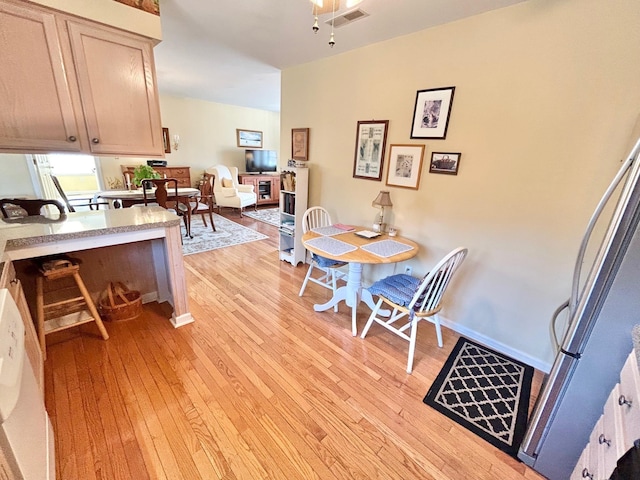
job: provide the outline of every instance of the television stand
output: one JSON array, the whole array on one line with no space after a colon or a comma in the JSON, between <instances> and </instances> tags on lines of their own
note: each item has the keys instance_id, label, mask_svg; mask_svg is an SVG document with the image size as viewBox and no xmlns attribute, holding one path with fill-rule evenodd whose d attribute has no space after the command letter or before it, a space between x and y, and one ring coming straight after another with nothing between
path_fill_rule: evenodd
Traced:
<instances>
[{"instance_id":1,"label":"television stand","mask_svg":"<svg viewBox=\"0 0 640 480\"><path fill-rule=\"evenodd\" d=\"M239 183L247 185L253 185L257 196L257 205L267 205L271 204L275 205L279 204L280 181L280 177L278 173L272 174L242 173L238 175Z\"/></svg>"}]
</instances>

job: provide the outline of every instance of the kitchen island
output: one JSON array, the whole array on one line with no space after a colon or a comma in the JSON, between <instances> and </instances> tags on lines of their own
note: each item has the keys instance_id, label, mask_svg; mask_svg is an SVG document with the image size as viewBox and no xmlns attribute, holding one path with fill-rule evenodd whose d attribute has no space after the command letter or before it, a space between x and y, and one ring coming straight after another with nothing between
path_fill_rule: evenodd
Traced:
<instances>
[{"instance_id":1,"label":"kitchen island","mask_svg":"<svg viewBox=\"0 0 640 480\"><path fill-rule=\"evenodd\" d=\"M13 262L25 288L27 300L31 297L29 273L30 259L51 254L68 254L81 261L81 274L93 298L97 300L110 281L121 281L130 288L141 292L143 301L169 302L174 309L170 320L175 328L195 321L189 311L181 241L180 218L160 207L142 207L135 208L70 213L59 217L56 213L51 217L27 217L20 219L0 220L0 257L3 262Z\"/></svg>"}]
</instances>

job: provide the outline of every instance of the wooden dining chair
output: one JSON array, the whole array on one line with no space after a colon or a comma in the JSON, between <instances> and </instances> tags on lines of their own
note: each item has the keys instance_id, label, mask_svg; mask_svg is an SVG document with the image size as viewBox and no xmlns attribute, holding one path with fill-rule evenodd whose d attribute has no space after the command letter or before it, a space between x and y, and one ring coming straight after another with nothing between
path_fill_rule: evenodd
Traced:
<instances>
[{"instance_id":1,"label":"wooden dining chair","mask_svg":"<svg viewBox=\"0 0 640 480\"><path fill-rule=\"evenodd\" d=\"M337 280L345 278L347 274L337 269L347 265L347 263L331 259L312 253L311 260L304 280L298 295L302 296L306 288L308 282L311 281L330 290L335 294L337 287ZM304 234L313 229L332 225L331 217L327 210L322 207L316 206L306 210L302 218L302 228ZM316 269L323 273L317 277L312 276L312 272ZM338 312L337 303L333 311Z\"/></svg>"},{"instance_id":2,"label":"wooden dining chair","mask_svg":"<svg viewBox=\"0 0 640 480\"><path fill-rule=\"evenodd\" d=\"M178 181L174 178L164 178L162 179L145 179L141 181L143 189L143 201L145 206L154 205L158 205L174 213L182 218L186 229L186 233L189 238L192 238L191 231L191 213L188 202L179 196L178 189ZM153 192L153 198L151 195L152 190ZM153 191L154 186L156 191Z\"/></svg>"},{"instance_id":3,"label":"wooden dining chair","mask_svg":"<svg viewBox=\"0 0 640 480\"><path fill-rule=\"evenodd\" d=\"M377 281L367 289L371 294L380 296L361 334L361 338L365 338L374 321L409 342L409 351L406 371L409 375L412 371L418 323L422 320L427 320L434 323L439 347L443 346L440 322L438 314L441 309L441 300L454 274L467 255L467 249L461 247L455 249L448 254L421 280L405 274L396 274ZM393 308L391 315L386 317L379 317L378 313L384 302ZM406 317L406 323L396 327L395 322ZM411 328L410 335L404 333Z\"/></svg>"},{"instance_id":4,"label":"wooden dining chair","mask_svg":"<svg viewBox=\"0 0 640 480\"><path fill-rule=\"evenodd\" d=\"M7 219L28 216L42 215L42 208L48 205L52 205L58 209L60 216L66 215L65 208L59 201L50 199L0 199L0 208L3 218Z\"/></svg>"},{"instance_id":5,"label":"wooden dining chair","mask_svg":"<svg viewBox=\"0 0 640 480\"><path fill-rule=\"evenodd\" d=\"M213 189L214 175L205 172L199 186L200 193L194 200L189 202L191 209L191 215L200 214L205 227L207 227L206 215L208 215L210 220L211 226L213 231L217 231L213 219L213 208L215 204L215 198L213 194Z\"/></svg>"}]
</instances>

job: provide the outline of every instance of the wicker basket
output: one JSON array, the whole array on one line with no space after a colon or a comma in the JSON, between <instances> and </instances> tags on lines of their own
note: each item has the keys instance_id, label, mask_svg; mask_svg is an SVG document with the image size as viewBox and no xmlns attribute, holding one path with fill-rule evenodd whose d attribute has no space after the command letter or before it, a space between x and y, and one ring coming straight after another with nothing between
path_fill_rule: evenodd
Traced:
<instances>
[{"instance_id":1,"label":"wicker basket","mask_svg":"<svg viewBox=\"0 0 640 480\"><path fill-rule=\"evenodd\" d=\"M103 320L108 321L122 321L135 319L142 313L142 303L140 291L130 290L120 282L110 282L105 292L99 302L99 312Z\"/></svg>"}]
</instances>

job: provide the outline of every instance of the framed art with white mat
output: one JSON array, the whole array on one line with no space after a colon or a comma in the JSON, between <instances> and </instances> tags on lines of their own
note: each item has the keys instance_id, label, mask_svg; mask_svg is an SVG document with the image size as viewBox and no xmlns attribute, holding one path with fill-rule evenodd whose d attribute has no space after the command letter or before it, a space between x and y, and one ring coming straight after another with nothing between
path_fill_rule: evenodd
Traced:
<instances>
[{"instance_id":1,"label":"framed art with white mat","mask_svg":"<svg viewBox=\"0 0 640 480\"><path fill-rule=\"evenodd\" d=\"M418 189L421 175L422 165L425 147L424 145L390 145L389 164L387 174L387 185L413 189Z\"/></svg>"}]
</instances>

